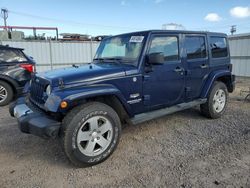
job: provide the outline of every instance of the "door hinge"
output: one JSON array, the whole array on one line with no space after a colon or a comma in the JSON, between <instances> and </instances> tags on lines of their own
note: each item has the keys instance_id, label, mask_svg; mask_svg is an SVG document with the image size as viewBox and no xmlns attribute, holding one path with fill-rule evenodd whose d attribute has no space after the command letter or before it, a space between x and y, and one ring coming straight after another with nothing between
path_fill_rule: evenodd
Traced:
<instances>
[{"instance_id":1,"label":"door hinge","mask_svg":"<svg viewBox=\"0 0 250 188\"><path fill-rule=\"evenodd\" d=\"M190 92L191 91L191 87L185 87L185 92Z\"/></svg>"},{"instance_id":2,"label":"door hinge","mask_svg":"<svg viewBox=\"0 0 250 188\"><path fill-rule=\"evenodd\" d=\"M150 101L150 95L144 95L143 98L143 103L146 105L148 105Z\"/></svg>"},{"instance_id":3,"label":"door hinge","mask_svg":"<svg viewBox=\"0 0 250 188\"><path fill-rule=\"evenodd\" d=\"M144 75L143 77L143 81L148 81L150 77L150 75Z\"/></svg>"}]
</instances>

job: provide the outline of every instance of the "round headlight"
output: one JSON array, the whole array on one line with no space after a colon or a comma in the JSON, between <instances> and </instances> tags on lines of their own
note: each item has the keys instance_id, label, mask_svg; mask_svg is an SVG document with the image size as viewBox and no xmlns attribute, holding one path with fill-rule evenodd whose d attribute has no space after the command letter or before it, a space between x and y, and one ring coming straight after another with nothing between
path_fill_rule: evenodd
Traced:
<instances>
[{"instance_id":1,"label":"round headlight","mask_svg":"<svg viewBox=\"0 0 250 188\"><path fill-rule=\"evenodd\" d=\"M51 86L49 84L46 88L46 94L49 95L51 94Z\"/></svg>"}]
</instances>

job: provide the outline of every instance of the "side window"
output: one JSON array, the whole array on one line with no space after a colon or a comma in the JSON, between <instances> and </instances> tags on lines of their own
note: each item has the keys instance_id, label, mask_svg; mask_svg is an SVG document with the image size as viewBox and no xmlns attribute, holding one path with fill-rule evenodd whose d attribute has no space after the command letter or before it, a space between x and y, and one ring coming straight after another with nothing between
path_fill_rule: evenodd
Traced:
<instances>
[{"instance_id":1,"label":"side window","mask_svg":"<svg viewBox=\"0 0 250 188\"><path fill-rule=\"evenodd\" d=\"M185 39L185 46L187 54L187 59L196 59L203 58L207 57L207 52L206 48L205 37L199 36L186 36Z\"/></svg>"},{"instance_id":2,"label":"side window","mask_svg":"<svg viewBox=\"0 0 250 188\"><path fill-rule=\"evenodd\" d=\"M210 37L210 45L213 59L214 58L227 57L228 55L227 42L226 38L222 37Z\"/></svg>"},{"instance_id":3,"label":"side window","mask_svg":"<svg viewBox=\"0 0 250 188\"><path fill-rule=\"evenodd\" d=\"M18 50L2 49L0 49L0 63L3 62L11 63L12 62L22 62L26 61L26 59L23 54L23 53Z\"/></svg>"},{"instance_id":4,"label":"side window","mask_svg":"<svg viewBox=\"0 0 250 188\"><path fill-rule=\"evenodd\" d=\"M153 37L149 51L149 54L154 53L161 52L165 55L164 56L165 61L175 61L179 59L178 41L178 38L174 36L157 36Z\"/></svg>"}]
</instances>

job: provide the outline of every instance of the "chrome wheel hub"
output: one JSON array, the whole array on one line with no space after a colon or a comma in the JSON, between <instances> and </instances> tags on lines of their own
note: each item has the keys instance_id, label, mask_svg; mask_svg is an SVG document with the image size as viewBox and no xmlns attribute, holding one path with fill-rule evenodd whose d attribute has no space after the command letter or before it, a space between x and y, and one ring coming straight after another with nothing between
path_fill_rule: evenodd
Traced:
<instances>
[{"instance_id":1,"label":"chrome wheel hub","mask_svg":"<svg viewBox=\"0 0 250 188\"><path fill-rule=\"evenodd\" d=\"M226 102L226 96L225 92L221 89L217 90L213 98L213 106L214 110L218 113L220 112L224 109Z\"/></svg>"},{"instance_id":2,"label":"chrome wheel hub","mask_svg":"<svg viewBox=\"0 0 250 188\"><path fill-rule=\"evenodd\" d=\"M2 101L6 100L8 92L7 91L5 87L4 89L4 87L0 85L0 102L4 102Z\"/></svg>"},{"instance_id":3,"label":"chrome wheel hub","mask_svg":"<svg viewBox=\"0 0 250 188\"><path fill-rule=\"evenodd\" d=\"M77 133L77 145L79 149L84 155L89 156L96 156L100 154L106 150L110 144L113 136L113 130L111 122L105 117L103 116L94 116L85 121L81 126Z\"/></svg>"}]
</instances>

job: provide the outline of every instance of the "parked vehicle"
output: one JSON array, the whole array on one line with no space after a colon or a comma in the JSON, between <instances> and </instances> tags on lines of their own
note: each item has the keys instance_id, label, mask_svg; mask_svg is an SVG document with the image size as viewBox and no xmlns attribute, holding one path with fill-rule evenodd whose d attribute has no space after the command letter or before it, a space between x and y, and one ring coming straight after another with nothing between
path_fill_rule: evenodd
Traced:
<instances>
[{"instance_id":1,"label":"parked vehicle","mask_svg":"<svg viewBox=\"0 0 250 188\"><path fill-rule=\"evenodd\" d=\"M26 82L30 80L32 74L35 70L35 62L23 52L23 49L0 45L0 106L3 106L8 104L14 99L22 94L23 89Z\"/></svg>"},{"instance_id":2,"label":"parked vehicle","mask_svg":"<svg viewBox=\"0 0 250 188\"><path fill-rule=\"evenodd\" d=\"M152 30L118 35L103 39L97 51L93 62L83 66L64 69L38 74L33 78L30 87L30 94L25 98L20 98L10 106L10 114L16 117L22 132L29 133L43 137L59 137L62 141L65 152L71 162L78 166L88 166L97 164L107 159L117 146L121 133L121 126L123 122L136 124L199 105L202 114L210 118L218 118L223 115L226 109L228 98L228 92L233 92L235 83L235 77L232 72L227 38L226 34L206 32Z\"/></svg>"}]
</instances>

